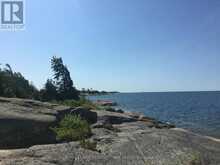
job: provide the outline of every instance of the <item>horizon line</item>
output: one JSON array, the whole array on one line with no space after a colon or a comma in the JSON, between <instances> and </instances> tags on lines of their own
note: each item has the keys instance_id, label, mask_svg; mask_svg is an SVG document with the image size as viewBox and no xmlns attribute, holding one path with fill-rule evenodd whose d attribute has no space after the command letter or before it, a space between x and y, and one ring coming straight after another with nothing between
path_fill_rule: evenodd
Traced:
<instances>
[{"instance_id":1,"label":"horizon line","mask_svg":"<svg viewBox=\"0 0 220 165\"><path fill-rule=\"evenodd\" d=\"M195 90L196 91L192 90L180 91L182 90L178 91L145 91L131 92L123 92L117 91L120 93L171 93L184 92L182 93L187 92L220 92L220 90L199 90L197 91Z\"/></svg>"}]
</instances>

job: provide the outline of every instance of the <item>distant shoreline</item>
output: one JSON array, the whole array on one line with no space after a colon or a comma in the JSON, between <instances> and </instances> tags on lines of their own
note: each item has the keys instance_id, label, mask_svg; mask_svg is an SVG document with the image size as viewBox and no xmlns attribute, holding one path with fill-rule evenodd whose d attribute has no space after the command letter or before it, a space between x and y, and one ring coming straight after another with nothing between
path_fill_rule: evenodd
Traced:
<instances>
[{"instance_id":1,"label":"distant shoreline","mask_svg":"<svg viewBox=\"0 0 220 165\"><path fill-rule=\"evenodd\" d=\"M81 93L81 96L99 96L108 95L120 93L121 92L97 92L95 93Z\"/></svg>"}]
</instances>

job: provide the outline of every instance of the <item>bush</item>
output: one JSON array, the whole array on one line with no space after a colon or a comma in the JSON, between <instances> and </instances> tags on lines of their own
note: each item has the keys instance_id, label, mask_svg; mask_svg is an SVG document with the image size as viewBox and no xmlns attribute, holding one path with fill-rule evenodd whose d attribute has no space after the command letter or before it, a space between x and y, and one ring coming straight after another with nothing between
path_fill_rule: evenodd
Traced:
<instances>
[{"instance_id":1,"label":"bush","mask_svg":"<svg viewBox=\"0 0 220 165\"><path fill-rule=\"evenodd\" d=\"M83 140L80 141L80 144L82 148L94 151L97 151L97 149L96 146L97 148L97 143L96 142L92 142L88 140L83 139Z\"/></svg>"},{"instance_id":2,"label":"bush","mask_svg":"<svg viewBox=\"0 0 220 165\"><path fill-rule=\"evenodd\" d=\"M189 164L190 165L201 165L202 163L200 157L201 156L197 153L195 153L191 155L191 160Z\"/></svg>"},{"instance_id":3,"label":"bush","mask_svg":"<svg viewBox=\"0 0 220 165\"><path fill-rule=\"evenodd\" d=\"M82 120L80 116L72 115L67 115L61 120L57 128L52 128L52 129L56 134L57 135L57 139L63 141L72 141L81 140L86 138L90 136L91 134L91 130L87 121L86 120Z\"/></svg>"},{"instance_id":4,"label":"bush","mask_svg":"<svg viewBox=\"0 0 220 165\"><path fill-rule=\"evenodd\" d=\"M90 109L99 109L99 108L96 104L91 101L84 98L80 98L80 100L76 101L78 100L66 100L58 102L60 104L61 104L72 107L80 107L78 106L84 107Z\"/></svg>"}]
</instances>

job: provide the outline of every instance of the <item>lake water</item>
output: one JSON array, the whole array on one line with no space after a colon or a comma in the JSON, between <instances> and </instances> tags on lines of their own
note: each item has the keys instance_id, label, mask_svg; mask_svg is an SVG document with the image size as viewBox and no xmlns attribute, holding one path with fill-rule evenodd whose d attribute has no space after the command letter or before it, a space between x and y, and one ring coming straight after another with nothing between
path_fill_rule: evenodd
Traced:
<instances>
[{"instance_id":1,"label":"lake water","mask_svg":"<svg viewBox=\"0 0 220 165\"><path fill-rule=\"evenodd\" d=\"M150 93L121 93L109 95L101 96L90 96L89 98L92 100L111 100L117 102L122 109L129 111L143 112L147 116L153 117L161 121L169 122L174 124L178 127L187 129L200 134L211 136L218 138L220 138L220 92L154 92Z\"/></svg>"}]
</instances>

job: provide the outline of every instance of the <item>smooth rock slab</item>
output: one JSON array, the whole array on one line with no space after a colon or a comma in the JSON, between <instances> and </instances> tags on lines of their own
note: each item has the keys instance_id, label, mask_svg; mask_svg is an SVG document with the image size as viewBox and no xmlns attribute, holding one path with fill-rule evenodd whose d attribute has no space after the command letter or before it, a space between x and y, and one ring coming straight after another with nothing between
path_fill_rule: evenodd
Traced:
<instances>
[{"instance_id":1,"label":"smooth rock slab","mask_svg":"<svg viewBox=\"0 0 220 165\"><path fill-rule=\"evenodd\" d=\"M4 98L0 97L0 148L16 148L27 147L33 145L40 144L55 143L56 141L55 135L53 133L49 128L53 126L66 114L71 112L71 108L65 106L61 106L54 104L44 103L37 101L24 99L10 98Z\"/></svg>"},{"instance_id":2,"label":"smooth rock slab","mask_svg":"<svg viewBox=\"0 0 220 165\"><path fill-rule=\"evenodd\" d=\"M97 142L97 148L101 153L80 148L79 142L64 143L60 144L40 145L34 146L26 149L12 150L0 150L0 165L220 165L220 140L195 134L194 133L179 129L171 129L161 126L157 128L154 123L161 124L161 123L146 117L141 121L137 118L132 117L128 114L124 113L123 114L104 111L92 111L98 113L98 123L92 127L93 136L89 139ZM60 113L55 110L55 115L51 115L50 111L39 109L38 102L34 103L38 108L29 110L35 114L36 110L41 114L58 117ZM46 117L41 120L35 116L27 115L32 119L38 121L45 122ZM114 131L113 129L105 128L105 124L109 123L112 124L111 126L121 131ZM56 105L44 105L49 109L55 109ZM148 127L151 123L154 127ZM9 103L5 101L4 103Z\"/></svg>"},{"instance_id":3,"label":"smooth rock slab","mask_svg":"<svg viewBox=\"0 0 220 165\"><path fill-rule=\"evenodd\" d=\"M0 165L220 165L220 142L216 140L211 139L185 131L182 131L174 129L163 129L149 128L140 122L135 122L133 123L125 123L116 126L121 129L121 133L111 132L102 128L93 130L95 135L94 135L97 140L98 146L102 151L101 153L87 150L80 148L79 143L75 142L59 144L43 145L34 146L28 149L14 150L0 151Z\"/></svg>"}]
</instances>

